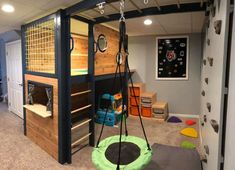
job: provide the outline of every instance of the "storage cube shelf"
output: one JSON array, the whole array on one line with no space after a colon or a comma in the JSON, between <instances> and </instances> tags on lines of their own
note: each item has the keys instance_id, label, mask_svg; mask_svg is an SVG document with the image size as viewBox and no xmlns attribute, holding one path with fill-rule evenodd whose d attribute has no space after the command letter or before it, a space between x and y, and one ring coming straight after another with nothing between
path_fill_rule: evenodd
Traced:
<instances>
[{"instance_id":1,"label":"storage cube shelf","mask_svg":"<svg viewBox=\"0 0 235 170\"><path fill-rule=\"evenodd\" d=\"M141 112L142 116L147 117L152 117L152 106L153 104L156 100L156 93L148 92L144 92L143 94L142 92L141 99Z\"/></svg>"},{"instance_id":2,"label":"storage cube shelf","mask_svg":"<svg viewBox=\"0 0 235 170\"><path fill-rule=\"evenodd\" d=\"M168 103L166 102L157 102L153 104L152 109L153 117L154 117L159 120L163 121L167 119L168 115Z\"/></svg>"},{"instance_id":3,"label":"storage cube shelf","mask_svg":"<svg viewBox=\"0 0 235 170\"><path fill-rule=\"evenodd\" d=\"M139 110L141 115L140 101L141 95L144 90L145 90L145 84L143 83L133 83L133 89L131 84L129 84L129 88L128 92L129 96L129 112L131 115L138 116L138 108ZM135 98L136 96L136 100Z\"/></svg>"}]
</instances>

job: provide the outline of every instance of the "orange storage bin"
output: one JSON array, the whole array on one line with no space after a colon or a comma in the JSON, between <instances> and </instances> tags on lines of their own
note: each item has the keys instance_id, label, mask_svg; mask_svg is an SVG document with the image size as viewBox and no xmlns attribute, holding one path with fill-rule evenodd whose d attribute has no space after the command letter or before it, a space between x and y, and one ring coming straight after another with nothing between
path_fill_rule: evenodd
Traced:
<instances>
[{"instance_id":1,"label":"orange storage bin","mask_svg":"<svg viewBox=\"0 0 235 170\"><path fill-rule=\"evenodd\" d=\"M130 95L133 96L134 96L135 93L135 96L139 97L140 95L140 88L138 87L133 87L133 89L131 88L129 88L130 92ZM134 94L133 92L134 89Z\"/></svg>"},{"instance_id":2,"label":"orange storage bin","mask_svg":"<svg viewBox=\"0 0 235 170\"><path fill-rule=\"evenodd\" d=\"M138 116L138 107L132 106L134 107L130 107L129 110L129 112L131 115Z\"/></svg>"},{"instance_id":3,"label":"orange storage bin","mask_svg":"<svg viewBox=\"0 0 235 170\"><path fill-rule=\"evenodd\" d=\"M133 106L137 106L137 103L139 105L140 104L140 100L139 97L136 97L137 102L136 104L135 97L131 97L130 100L130 105Z\"/></svg>"},{"instance_id":4,"label":"orange storage bin","mask_svg":"<svg viewBox=\"0 0 235 170\"><path fill-rule=\"evenodd\" d=\"M141 110L142 116L147 117L152 117L152 111L151 107L141 107Z\"/></svg>"}]
</instances>

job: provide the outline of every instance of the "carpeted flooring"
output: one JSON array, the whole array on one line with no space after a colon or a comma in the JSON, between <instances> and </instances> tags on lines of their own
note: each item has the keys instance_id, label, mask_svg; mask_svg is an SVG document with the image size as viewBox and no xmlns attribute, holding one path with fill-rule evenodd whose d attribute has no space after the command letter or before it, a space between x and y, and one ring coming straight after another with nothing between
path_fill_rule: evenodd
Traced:
<instances>
[{"instance_id":1,"label":"carpeted flooring","mask_svg":"<svg viewBox=\"0 0 235 170\"><path fill-rule=\"evenodd\" d=\"M23 123L22 119L11 113L7 109L7 105L0 103L0 170L38 170L43 170L71 169L88 170L95 170L95 168L92 164L91 157L92 147L86 147L80 151L73 155L72 162L74 162L70 165L61 165L35 144L29 140L26 136L23 135ZM182 141L186 140L190 141L196 145L200 154L200 145L199 147L200 139L193 139L183 136L179 134L180 130L187 126L183 123L177 124L164 123L160 123L153 119L149 119L145 118L143 122L144 122L145 127L148 138L151 145L155 143L174 146L179 146ZM130 117L128 120L128 130L130 135L138 136L143 138L142 132L139 121L138 117ZM103 137L114 135L117 135L119 132L119 128L115 128L105 127ZM100 127L98 124L96 127L96 136L98 136ZM198 124L194 126L198 131Z\"/></svg>"}]
</instances>

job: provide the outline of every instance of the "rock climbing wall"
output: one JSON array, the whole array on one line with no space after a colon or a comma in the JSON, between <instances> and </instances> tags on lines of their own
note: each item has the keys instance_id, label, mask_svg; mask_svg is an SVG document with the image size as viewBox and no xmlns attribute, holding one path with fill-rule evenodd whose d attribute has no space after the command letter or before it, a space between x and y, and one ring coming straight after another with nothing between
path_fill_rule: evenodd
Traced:
<instances>
[{"instance_id":1,"label":"rock climbing wall","mask_svg":"<svg viewBox=\"0 0 235 170\"><path fill-rule=\"evenodd\" d=\"M225 87L225 75L226 65L227 51L228 29L228 20L230 0L210 0L208 7L209 14L208 19L205 25L204 47L203 54L201 75L201 120L202 148L204 152L206 160L203 164L204 170L219 170L220 168L222 158L221 153L222 133L223 111L224 96L226 92Z\"/></svg>"}]
</instances>

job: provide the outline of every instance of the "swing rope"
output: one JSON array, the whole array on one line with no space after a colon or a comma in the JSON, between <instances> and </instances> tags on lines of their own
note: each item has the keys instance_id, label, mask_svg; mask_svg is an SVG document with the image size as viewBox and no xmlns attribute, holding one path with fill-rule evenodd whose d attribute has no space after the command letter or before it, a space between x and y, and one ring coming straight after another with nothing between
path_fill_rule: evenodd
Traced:
<instances>
[{"instance_id":1,"label":"swing rope","mask_svg":"<svg viewBox=\"0 0 235 170\"><path fill-rule=\"evenodd\" d=\"M119 29L119 35L120 33L119 42L119 50L117 54L117 62L114 79L111 90L115 89L116 85L117 74L119 76L121 93L123 98L122 105L121 120L120 124L119 145L118 155L117 170L121 169L120 168L121 151L122 141L123 120L124 117L125 125L125 135L128 136L127 124L126 120L127 116L128 118L127 111L125 111L125 103L127 103L128 97L127 93L128 83L129 79L131 83L132 94L133 93L138 110L138 115L141 125L148 150L151 150L147 137L143 123L138 102L137 101L137 97L135 93L134 88L133 81L131 77L131 73L128 61L129 52L128 51L128 37L126 33L126 27L124 13L124 0L120 0L120 12L121 16L119 22L120 22ZM97 141L96 147L98 148L99 147L100 139L101 139L104 128L105 121L107 117L108 109L111 105L111 102L107 107L105 113L105 115L103 121L102 126L99 137ZM121 64L122 48L124 51L125 56L124 73L124 80L122 77L121 68Z\"/></svg>"}]
</instances>

